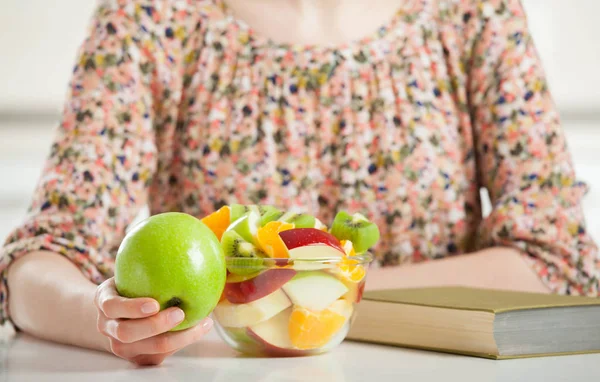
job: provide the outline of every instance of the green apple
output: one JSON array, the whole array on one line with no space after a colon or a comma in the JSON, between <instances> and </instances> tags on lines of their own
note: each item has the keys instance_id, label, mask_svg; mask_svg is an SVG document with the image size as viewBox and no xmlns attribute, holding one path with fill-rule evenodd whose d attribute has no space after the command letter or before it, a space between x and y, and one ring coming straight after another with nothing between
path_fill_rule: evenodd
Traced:
<instances>
[{"instance_id":1,"label":"green apple","mask_svg":"<svg viewBox=\"0 0 600 382\"><path fill-rule=\"evenodd\" d=\"M185 319L173 331L183 330L192 327L212 312L219 300L225 285L226 275L226 266L222 248L217 238L211 230L197 218L183 213L170 212L152 216L136 225L125 237L117 252L115 267L115 281L117 290L120 295L130 298L147 297L153 298L160 304L161 310L173 306L179 306L185 313Z\"/></svg>"}]
</instances>

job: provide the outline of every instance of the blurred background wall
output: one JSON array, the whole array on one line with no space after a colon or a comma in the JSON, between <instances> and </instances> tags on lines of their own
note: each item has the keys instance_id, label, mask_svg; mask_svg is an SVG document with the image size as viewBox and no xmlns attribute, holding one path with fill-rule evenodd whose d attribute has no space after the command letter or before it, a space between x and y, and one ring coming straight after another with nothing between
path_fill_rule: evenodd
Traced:
<instances>
[{"instance_id":1,"label":"blurred background wall","mask_svg":"<svg viewBox=\"0 0 600 382\"><path fill-rule=\"evenodd\" d=\"M77 48L84 38L90 15L96 4L96 0L0 0L0 238L4 238L10 227L22 218L48 149L51 132L61 108ZM561 113L579 176L592 187L585 203L589 229L600 239L600 148L600 84L600 0L522 0L528 13L532 33L546 69L551 89Z\"/></svg>"}]
</instances>

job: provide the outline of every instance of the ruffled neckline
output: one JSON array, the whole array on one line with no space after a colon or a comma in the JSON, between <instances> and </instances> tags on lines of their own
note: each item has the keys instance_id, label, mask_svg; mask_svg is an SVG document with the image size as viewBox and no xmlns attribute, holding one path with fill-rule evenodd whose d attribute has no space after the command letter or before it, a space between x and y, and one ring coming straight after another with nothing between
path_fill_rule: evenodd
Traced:
<instances>
[{"instance_id":1,"label":"ruffled neckline","mask_svg":"<svg viewBox=\"0 0 600 382\"><path fill-rule=\"evenodd\" d=\"M248 42L255 50L268 50L273 52L277 55L287 55L291 54L315 57L319 56L324 57L334 54L355 56L357 52L382 52L382 47L395 43L405 35L404 24L411 21L424 7L425 0L408 0L403 3L389 20L372 32L365 36L348 42L328 45L320 44L304 44L279 42L258 33L246 22L235 15L233 11L224 0L214 0L227 24L232 25L239 31L245 33L248 37ZM366 54L364 58L367 59L370 54Z\"/></svg>"}]
</instances>

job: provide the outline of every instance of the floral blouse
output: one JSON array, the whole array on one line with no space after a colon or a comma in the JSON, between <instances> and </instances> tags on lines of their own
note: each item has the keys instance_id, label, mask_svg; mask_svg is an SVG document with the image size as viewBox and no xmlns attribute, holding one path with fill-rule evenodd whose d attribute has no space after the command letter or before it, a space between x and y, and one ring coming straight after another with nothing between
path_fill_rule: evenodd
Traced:
<instances>
[{"instance_id":1,"label":"floral blouse","mask_svg":"<svg viewBox=\"0 0 600 382\"><path fill-rule=\"evenodd\" d=\"M557 294L598 295L599 251L586 230L580 203L587 187L576 179L558 115L519 0L407 0L386 25L363 39L339 46L306 46L283 44L261 37L218 0L101 0L75 65L61 121L26 219L10 234L0 254L0 320L8 320L6 270L12 260L34 250L48 250L65 255L95 284L112 275L114 255L127 227L146 204L152 214L177 210L201 217L228 203L258 203L301 208L330 223L337 209L362 212L378 224L383 237L375 249L377 266L393 266L455 256L494 245L518 248L534 272ZM493 205L492 214L482 219L480 189L487 188Z\"/></svg>"}]
</instances>

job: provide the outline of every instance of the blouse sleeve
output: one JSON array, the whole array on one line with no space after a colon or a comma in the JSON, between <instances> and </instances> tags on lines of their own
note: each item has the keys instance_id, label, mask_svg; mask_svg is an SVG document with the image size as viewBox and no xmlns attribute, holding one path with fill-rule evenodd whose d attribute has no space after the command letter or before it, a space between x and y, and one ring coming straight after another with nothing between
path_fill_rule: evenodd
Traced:
<instances>
[{"instance_id":1,"label":"blouse sleeve","mask_svg":"<svg viewBox=\"0 0 600 382\"><path fill-rule=\"evenodd\" d=\"M184 18L181 12L168 14L172 9L161 1L101 1L93 17L89 34L79 51L61 121L27 215L23 223L10 234L0 252L0 324L9 318L6 276L8 266L13 260L32 251L47 250L67 256L91 281L98 283L112 275L113 265L112 253L123 238L126 229L147 201L147 190L156 168L157 158L154 125L166 130L173 128L177 108L173 99L178 97L181 79L175 65L181 62L181 42L188 34L174 18Z\"/></svg>"},{"instance_id":2,"label":"blouse sleeve","mask_svg":"<svg viewBox=\"0 0 600 382\"><path fill-rule=\"evenodd\" d=\"M598 249L586 229L581 203L586 191L586 185L577 180L557 111L547 85L543 68L530 34L522 5L519 0L495 0L491 1L478 1L479 20L469 64L469 104L474 125L479 177L482 185L488 190L493 206L492 212L482 223L478 239L480 247L507 246L519 249L527 262L544 283L555 293L598 296L599 267Z\"/></svg>"}]
</instances>

